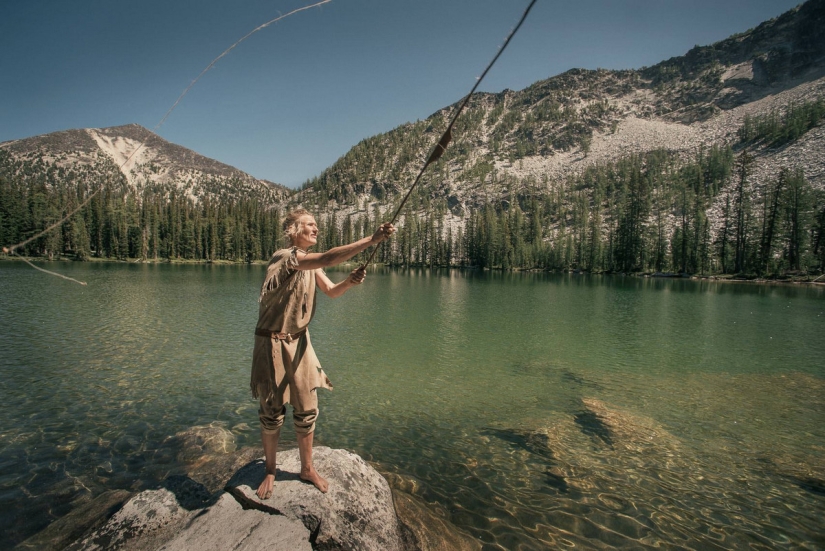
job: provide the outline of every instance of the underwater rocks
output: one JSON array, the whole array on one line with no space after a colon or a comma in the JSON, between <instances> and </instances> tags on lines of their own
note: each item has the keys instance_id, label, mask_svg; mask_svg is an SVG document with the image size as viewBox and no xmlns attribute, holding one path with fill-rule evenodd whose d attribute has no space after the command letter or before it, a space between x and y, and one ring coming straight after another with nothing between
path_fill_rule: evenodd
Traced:
<instances>
[{"instance_id":1,"label":"underwater rocks","mask_svg":"<svg viewBox=\"0 0 825 551\"><path fill-rule=\"evenodd\" d=\"M668 457L674 457L678 455L682 446L680 440L673 435L660 424L651 418L635 413L623 411L600 400L591 398L585 398L581 401L585 407L584 411L574 416L576 422L586 434L590 434L611 446L638 453L644 453L654 449Z\"/></svg>"},{"instance_id":2,"label":"underwater rocks","mask_svg":"<svg viewBox=\"0 0 825 551\"><path fill-rule=\"evenodd\" d=\"M399 490L393 489L393 499L398 517L402 524L402 536L405 542L405 548L420 551L477 551L481 549L481 543L458 529L455 525L447 520L436 515L428 508L424 502L415 496Z\"/></svg>"},{"instance_id":3,"label":"underwater rocks","mask_svg":"<svg viewBox=\"0 0 825 551\"><path fill-rule=\"evenodd\" d=\"M217 423L207 425L190 427L166 439L163 447L164 451L169 450L183 467L187 476L201 484L211 493L222 490L229 479L236 471L248 463L264 455L263 448L245 448L237 450L234 433Z\"/></svg>"},{"instance_id":4,"label":"underwater rocks","mask_svg":"<svg viewBox=\"0 0 825 551\"><path fill-rule=\"evenodd\" d=\"M392 466L375 463L373 465L388 482L391 488L395 507L401 526L405 549L420 551L477 551L481 549L481 542L460 529L448 519L449 514L444 508L428 504L417 494L422 488L421 483L414 478L394 472Z\"/></svg>"},{"instance_id":5,"label":"underwater rocks","mask_svg":"<svg viewBox=\"0 0 825 551\"><path fill-rule=\"evenodd\" d=\"M167 439L165 444L175 449L177 458L180 462L190 464L205 460L216 454L226 454L236 451L235 435L230 431L216 423L208 425L194 426L182 431Z\"/></svg>"},{"instance_id":6,"label":"underwater rocks","mask_svg":"<svg viewBox=\"0 0 825 551\"><path fill-rule=\"evenodd\" d=\"M107 521L131 496L131 492L124 490L109 490L63 517L50 524L47 528L22 542L15 549L19 551L27 550L48 551L56 551L61 550L88 531L97 528Z\"/></svg>"},{"instance_id":7,"label":"underwater rocks","mask_svg":"<svg viewBox=\"0 0 825 551\"><path fill-rule=\"evenodd\" d=\"M821 444L812 440L807 449L786 448L779 442L769 445L748 438L751 433L738 428L737 418L751 420L746 416L715 415L718 424L733 425L706 432L693 426L677 425L672 429L642 412L620 407L600 398L586 397L576 409L532 427L489 429L483 434L499 438L530 457L532 476L529 480L540 494L539 483L558 511L543 507L547 515L534 521L547 527L544 542L586 533L588 542L595 538L619 548L699 548L703 549L776 548L795 542L822 543L820 510L811 506L825 494L825 462L821 458ZM790 375L763 380L753 377L739 385L747 390L763 384L775 394L793 395L809 397L797 381L806 378ZM704 377L697 389L714 389L713 375ZM820 412L818 398L812 396L803 404ZM708 437L696 439L695 430ZM729 401L726 408L733 410L736 404ZM807 385L821 389L815 382Z\"/></svg>"}]
</instances>

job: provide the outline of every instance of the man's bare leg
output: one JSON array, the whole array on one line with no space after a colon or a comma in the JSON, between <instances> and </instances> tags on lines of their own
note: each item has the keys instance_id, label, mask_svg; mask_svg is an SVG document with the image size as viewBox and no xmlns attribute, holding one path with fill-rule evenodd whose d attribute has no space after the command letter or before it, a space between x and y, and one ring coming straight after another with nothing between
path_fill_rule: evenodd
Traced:
<instances>
[{"instance_id":1,"label":"man's bare leg","mask_svg":"<svg viewBox=\"0 0 825 551\"><path fill-rule=\"evenodd\" d=\"M276 468L276 459L280 430L279 428L278 431L273 433L265 433L262 429L261 435L265 456L265 470L266 474L264 478L256 492L257 495L261 500L270 498L274 487Z\"/></svg>"},{"instance_id":2,"label":"man's bare leg","mask_svg":"<svg viewBox=\"0 0 825 551\"><path fill-rule=\"evenodd\" d=\"M307 434L296 433L297 437L301 464L300 478L315 485L322 493L328 492L328 482L318 474L313 465L312 458L312 448L314 431Z\"/></svg>"}]
</instances>

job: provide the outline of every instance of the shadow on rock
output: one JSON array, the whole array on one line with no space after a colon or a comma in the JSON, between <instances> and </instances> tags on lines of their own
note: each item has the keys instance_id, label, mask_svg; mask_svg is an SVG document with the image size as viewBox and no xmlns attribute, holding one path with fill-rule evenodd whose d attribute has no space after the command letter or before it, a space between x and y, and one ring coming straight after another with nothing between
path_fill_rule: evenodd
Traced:
<instances>
[{"instance_id":1,"label":"shadow on rock","mask_svg":"<svg viewBox=\"0 0 825 551\"><path fill-rule=\"evenodd\" d=\"M561 378L563 382L570 383L583 387L587 387L596 390L601 390L603 389L602 385L590 380L575 373L568 369L563 369L561 372Z\"/></svg>"},{"instance_id":2,"label":"shadow on rock","mask_svg":"<svg viewBox=\"0 0 825 551\"><path fill-rule=\"evenodd\" d=\"M180 506L190 511L205 508L215 503L219 496L209 492L205 486L186 476L178 475L169 476L160 486L173 493Z\"/></svg>"},{"instance_id":3,"label":"shadow on rock","mask_svg":"<svg viewBox=\"0 0 825 551\"><path fill-rule=\"evenodd\" d=\"M597 414L592 411L588 410L574 414L574 422L580 427L582 432L595 440L597 439L608 446L613 447L613 440L610 429Z\"/></svg>"},{"instance_id":4,"label":"shadow on rock","mask_svg":"<svg viewBox=\"0 0 825 551\"><path fill-rule=\"evenodd\" d=\"M481 431L482 434L496 437L509 443L513 446L540 457L548 461L555 461L555 456L553 451L550 447L547 435L541 432L521 429L503 429L489 428Z\"/></svg>"}]
</instances>

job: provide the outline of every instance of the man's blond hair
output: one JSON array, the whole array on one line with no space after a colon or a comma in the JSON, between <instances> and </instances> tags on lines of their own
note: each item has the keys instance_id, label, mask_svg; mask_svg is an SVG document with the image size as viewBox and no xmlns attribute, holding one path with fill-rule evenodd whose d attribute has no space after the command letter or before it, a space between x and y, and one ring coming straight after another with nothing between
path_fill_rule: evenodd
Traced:
<instances>
[{"instance_id":1,"label":"man's blond hair","mask_svg":"<svg viewBox=\"0 0 825 551\"><path fill-rule=\"evenodd\" d=\"M310 212L303 208L298 208L288 213L285 218L283 224L284 238L287 242L288 245L294 243L294 239L300 231L301 227L300 218L305 215L313 216Z\"/></svg>"}]
</instances>

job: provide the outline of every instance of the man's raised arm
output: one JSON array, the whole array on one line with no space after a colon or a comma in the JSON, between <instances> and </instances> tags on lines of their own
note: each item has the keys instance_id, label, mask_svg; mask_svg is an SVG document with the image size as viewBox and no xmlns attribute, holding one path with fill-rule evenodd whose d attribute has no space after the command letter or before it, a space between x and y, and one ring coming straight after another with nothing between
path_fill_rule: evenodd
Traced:
<instances>
[{"instance_id":1,"label":"man's raised arm","mask_svg":"<svg viewBox=\"0 0 825 551\"><path fill-rule=\"evenodd\" d=\"M298 251L297 255L298 263L298 269L303 270L308 270L333 266L350 259L371 246L380 244L384 240L390 237L395 231L394 226L390 223L383 223L375 232L371 237L366 237L352 243L332 248L323 253L306 253L302 251Z\"/></svg>"}]
</instances>

